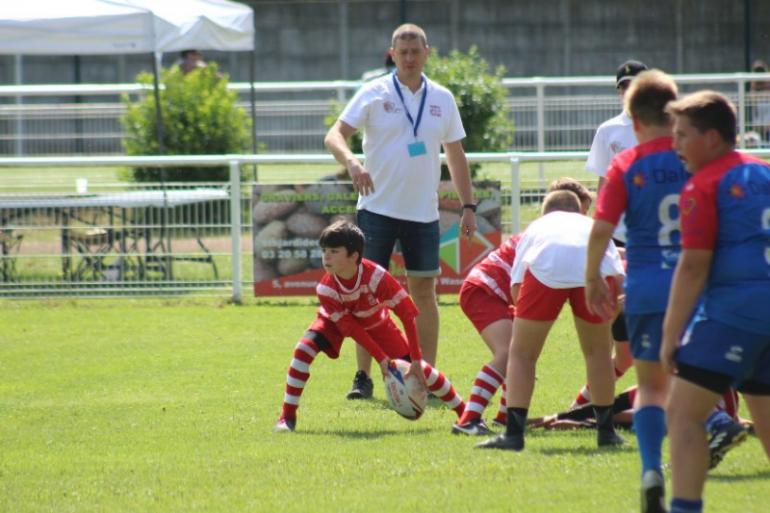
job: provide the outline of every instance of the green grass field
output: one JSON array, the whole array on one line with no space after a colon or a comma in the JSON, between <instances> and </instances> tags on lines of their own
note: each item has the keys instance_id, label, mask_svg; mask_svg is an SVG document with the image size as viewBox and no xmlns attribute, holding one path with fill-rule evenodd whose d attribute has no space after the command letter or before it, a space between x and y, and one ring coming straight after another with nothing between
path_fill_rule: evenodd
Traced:
<instances>
[{"instance_id":1,"label":"green grass field","mask_svg":"<svg viewBox=\"0 0 770 513\"><path fill-rule=\"evenodd\" d=\"M93 301L2 301L0 312L0 512L362 512L401 510L413 512L637 512L638 465L634 439L625 450L596 450L593 432L530 432L524 453L473 450L476 440L449 435L454 414L435 401L420 421L408 423L387 408L381 383L376 383L374 401L352 402L344 400L354 369L354 348L348 343L339 361L318 357L302 401L297 433L280 435L271 432L282 401L285 373L294 345L314 315L315 304L306 298L285 303L252 300L243 307L207 299L128 299ZM734 450L711 475L706 490L706 511L757 513L766 511L770 468L756 438ZM561 318L543 353L531 415L535 416L565 408L582 382L584 373L573 329L567 315ZM467 396L471 381L488 354L453 298L445 297L441 306L442 324L439 367L452 379L462 396ZM628 386L634 376L626 376L618 387Z\"/></svg>"}]
</instances>

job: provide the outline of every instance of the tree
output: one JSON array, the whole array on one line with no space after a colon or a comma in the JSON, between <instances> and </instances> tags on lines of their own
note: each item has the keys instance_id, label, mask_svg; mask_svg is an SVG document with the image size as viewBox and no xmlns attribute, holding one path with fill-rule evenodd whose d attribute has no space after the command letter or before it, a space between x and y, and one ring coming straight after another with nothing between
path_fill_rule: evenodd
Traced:
<instances>
[{"instance_id":1,"label":"tree","mask_svg":"<svg viewBox=\"0 0 770 513\"><path fill-rule=\"evenodd\" d=\"M161 81L164 87L160 92L164 132L163 139L165 153L171 155L223 154L241 153L247 150L250 121L244 110L236 106L237 94L227 89L228 77L219 73L215 62L186 74L176 65L162 72ZM149 94L133 103L127 95L123 97L127 109L121 121L128 135L122 142L128 155L158 155L159 151L154 95ZM227 166L217 167L166 167L166 181L228 181L229 172ZM160 181L161 173L160 168L133 168L132 173L135 182ZM138 83L153 84L152 74L141 73L137 77Z\"/></svg>"},{"instance_id":2,"label":"tree","mask_svg":"<svg viewBox=\"0 0 770 513\"><path fill-rule=\"evenodd\" d=\"M462 121L467 135L462 144L466 152L493 152L508 151L513 137L514 126L508 115L508 110L506 102L507 92L501 81L506 69L500 65L490 74L490 64L479 55L476 47L472 46L466 54L453 49L445 58L434 50L426 65L425 74L436 82L448 88L453 94L458 105Z\"/></svg>"}]
</instances>

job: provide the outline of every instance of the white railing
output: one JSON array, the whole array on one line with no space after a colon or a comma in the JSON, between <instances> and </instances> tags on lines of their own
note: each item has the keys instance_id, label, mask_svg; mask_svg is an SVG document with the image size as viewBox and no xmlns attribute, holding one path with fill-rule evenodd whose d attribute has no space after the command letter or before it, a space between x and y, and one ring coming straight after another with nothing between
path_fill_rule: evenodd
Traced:
<instances>
[{"instance_id":1,"label":"white railing","mask_svg":"<svg viewBox=\"0 0 770 513\"><path fill-rule=\"evenodd\" d=\"M241 184L240 169L242 165L261 164L313 163L324 164L334 163L334 159L328 154L307 155L241 155L138 157L46 157L24 158L0 158L0 167L25 168L38 168L112 166L127 166L131 167L148 166L229 166L230 172L229 188L230 240L230 257L231 273L230 288L232 301L241 302L243 281L241 266L241 236L244 228L249 231L252 225L243 223L242 213L244 199L241 194ZM468 154L470 162L506 162L510 164L510 201L511 213L507 233L517 233L521 228L520 204L521 198L521 163L530 162L584 161L588 152L516 152L510 153ZM752 150L748 152L764 158L770 157L770 149ZM144 288L132 288L133 293L151 290L153 283L141 283ZM4 204L0 199L0 213L7 209L12 201L6 195ZM4 235L4 226L0 223L0 235ZM173 290L184 290L183 286ZM1 292L5 284L0 284Z\"/></svg>"},{"instance_id":2,"label":"white railing","mask_svg":"<svg viewBox=\"0 0 770 513\"><path fill-rule=\"evenodd\" d=\"M133 96L146 94L152 88L139 84L73 84L69 85L24 85L0 86L0 152L8 155L75 154L118 154L122 152L120 141L125 134L119 122L124 108L117 98L123 93ZM619 111L619 100L614 90L614 78L605 76L583 77L557 77L504 78L502 83L510 92L508 104L515 127L512 151L587 150L596 126ZM257 97L257 137L267 145L267 153L314 153L323 150L322 139L326 129L324 122L334 100L342 104L362 83L358 81L310 81L306 82L262 82L254 84ZM746 89L754 81L770 81L770 74L734 73L728 74L673 75L683 91L706 87L719 89L729 95L738 107L740 134L760 127L751 117L760 101ZM230 88L240 94L242 107L248 107L249 82L230 83Z\"/></svg>"},{"instance_id":3,"label":"white railing","mask_svg":"<svg viewBox=\"0 0 770 513\"><path fill-rule=\"evenodd\" d=\"M244 205L248 208L248 198L242 198L240 168L245 165L282 164L332 164L336 162L330 154L313 154L309 155L214 155L192 156L90 157L18 157L0 158L0 173L5 168L23 169L28 168L91 167L149 167L188 166L197 167L228 166L230 171L228 188L230 241L230 277L229 284L232 300L238 303L241 299L243 282L241 259L242 255L241 238L243 231L250 231L251 223L244 224L242 216ZM166 290L184 290L186 285L177 285L167 280L163 282L141 281L127 291L134 293L151 291L153 286L167 285ZM511 162L510 154L491 154L468 154L469 162ZM0 197L0 217L4 218L12 208L20 207L12 194ZM25 290L12 284L0 283L0 292L11 290L16 295L23 295ZM511 201L513 227L518 227L519 220L518 201ZM68 283L60 283L59 292L88 290L82 287L67 289ZM50 293L50 288L41 287L27 292L43 295ZM62 232L62 239L68 232L65 226L48 227ZM44 209L47 201L44 196L34 207ZM156 229L161 225L155 223L142 227L148 229ZM0 235L13 230L4 230L4 222L0 222ZM518 177L512 174L512 181L518 191ZM220 286L222 281L212 281L208 284L213 287ZM117 254L121 257L130 256L124 249ZM112 224L105 226L97 223L96 228L112 228ZM0 259L10 259L8 255L0 255ZM206 283L196 283L196 290ZM110 288L109 293L121 292ZM114 231L125 230L122 223L120 230L109 230ZM108 205L120 207L120 203ZM110 196L121 196L112 192ZM165 255L171 259L175 255ZM70 266L68 255L66 264ZM145 252L149 244L144 245ZM123 201L127 198L116 198Z\"/></svg>"}]
</instances>

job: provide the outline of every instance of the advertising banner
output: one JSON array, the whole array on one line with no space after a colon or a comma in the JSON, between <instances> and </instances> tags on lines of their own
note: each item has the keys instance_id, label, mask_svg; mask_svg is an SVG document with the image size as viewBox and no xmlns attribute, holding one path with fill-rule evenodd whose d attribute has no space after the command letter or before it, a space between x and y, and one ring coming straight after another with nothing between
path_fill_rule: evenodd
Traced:
<instances>
[{"instance_id":1,"label":"advertising banner","mask_svg":"<svg viewBox=\"0 0 770 513\"><path fill-rule=\"evenodd\" d=\"M345 219L355 223L357 195L349 182L321 182L310 184L282 184L254 185L252 193L252 209L254 264L254 294L258 296L315 295L315 287L324 273L318 239L322 230L337 219ZM441 274L437 280L438 293L457 293L464 278L474 265L500 244L502 236L500 182L481 181L474 183L474 194L478 203L477 218L478 231L471 241L460 237L460 215L461 203L451 182L442 182L439 187L440 239L440 254ZM402 284L406 285L406 274L402 255L397 246L390 263L390 271Z\"/></svg>"}]
</instances>

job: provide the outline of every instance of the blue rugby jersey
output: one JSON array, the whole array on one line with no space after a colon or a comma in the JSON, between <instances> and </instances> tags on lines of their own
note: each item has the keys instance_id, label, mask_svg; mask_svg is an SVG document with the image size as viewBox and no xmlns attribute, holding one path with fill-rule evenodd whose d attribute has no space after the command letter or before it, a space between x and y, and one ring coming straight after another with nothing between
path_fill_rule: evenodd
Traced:
<instances>
[{"instance_id":1,"label":"blue rugby jersey","mask_svg":"<svg viewBox=\"0 0 770 513\"><path fill-rule=\"evenodd\" d=\"M626 258L627 267L625 311L630 314L648 314L665 312L673 273L680 253L681 234L678 202L681 190L690 176L672 148L672 137L661 137L636 146L617 155L613 160L608 171L607 179L600 193L594 218L616 224L624 213L627 230Z\"/></svg>"},{"instance_id":2,"label":"blue rugby jersey","mask_svg":"<svg viewBox=\"0 0 770 513\"><path fill-rule=\"evenodd\" d=\"M681 198L683 248L714 250L712 265L703 296L703 307L708 317L734 327L760 334L770 334L770 165L758 159L734 151L706 165L693 176L684 189Z\"/></svg>"}]
</instances>

